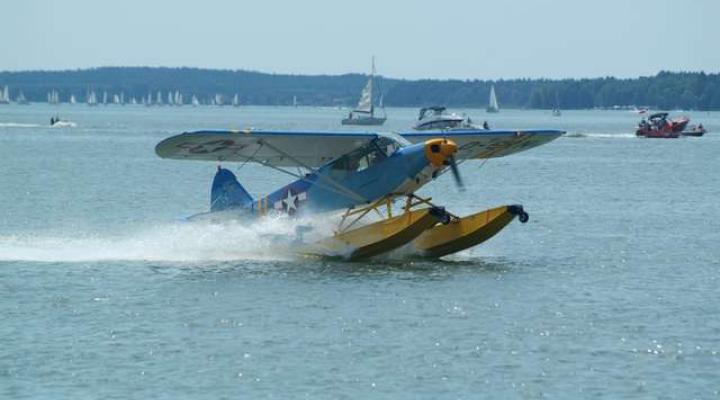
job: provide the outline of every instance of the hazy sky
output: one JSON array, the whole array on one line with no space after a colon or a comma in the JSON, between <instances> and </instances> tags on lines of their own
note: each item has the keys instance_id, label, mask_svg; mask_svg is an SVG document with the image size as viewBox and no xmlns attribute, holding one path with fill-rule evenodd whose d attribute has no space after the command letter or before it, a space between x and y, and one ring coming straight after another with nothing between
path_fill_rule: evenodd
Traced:
<instances>
[{"instance_id":1,"label":"hazy sky","mask_svg":"<svg viewBox=\"0 0 720 400\"><path fill-rule=\"evenodd\" d=\"M205 0L201 1L129 0L0 0L0 13L4 35L0 35L0 70L51 69L70 69L101 66L183 66L256 70L268 72L308 74L336 74L368 71L370 56L376 54L378 73L399 78L471 78L486 79L532 77L579 77L655 75L659 70L720 72L720 0L676 1L617 0L599 1L565 0L463 1L323 0L281 1Z\"/></svg>"}]
</instances>

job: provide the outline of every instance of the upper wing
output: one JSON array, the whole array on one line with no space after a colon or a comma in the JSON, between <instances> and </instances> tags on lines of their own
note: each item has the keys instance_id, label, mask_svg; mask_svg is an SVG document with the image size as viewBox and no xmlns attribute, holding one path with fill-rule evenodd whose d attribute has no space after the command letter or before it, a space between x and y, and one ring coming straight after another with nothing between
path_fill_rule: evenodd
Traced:
<instances>
[{"instance_id":1,"label":"upper wing","mask_svg":"<svg viewBox=\"0 0 720 400\"><path fill-rule=\"evenodd\" d=\"M252 161L280 167L318 167L357 148L362 146L378 136L374 133L310 132L247 130L220 131L216 130L207 130L180 134L161 141L155 148L156 153L162 158L215 161Z\"/></svg>"},{"instance_id":2,"label":"upper wing","mask_svg":"<svg viewBox=\"0 0 720 400\"><path fill-rule=\"evenodd\" d=\"M413 131L401 132L400 135L411 142L415 143L432 138L442 137L450 139L456 142L458 147L457 159L478 159L500 157L526 150L549 142L562 135L564 131L535 129L525 130L496 130L474 129L451 129L449 130L421 131Z\"/></svg>"}]
</instances>

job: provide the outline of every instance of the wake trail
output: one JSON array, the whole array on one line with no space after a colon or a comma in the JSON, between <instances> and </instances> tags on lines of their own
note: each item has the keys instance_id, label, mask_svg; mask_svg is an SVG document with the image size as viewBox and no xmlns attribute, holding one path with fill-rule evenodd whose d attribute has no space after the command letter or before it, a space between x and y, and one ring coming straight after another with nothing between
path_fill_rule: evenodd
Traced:
<instances>
[{"instance_id":1,"label":"wake trail","mask_svg":"<svg viewBox=\"0 0 720 400\"><path fill-rule=\"evenodd\" d=\"M563 137L568 138L596 138L617 139L621 139L636 138L636 135L632 133L589 133L571 132L564 135Z\"/></svg>"},{"instance_id":2,"label":"wake trail","mask_svg":"<svg viewBox=\"0 0 720 400\"><path fill-rule=\"evenodd\" d=\"M0 128L32 128L49 127L49 125L43 125L28 123L5 122L0 122Z\"/></svg>"},{"instance_id":3,"label":"wake trail","mask_svg":"<svg viewBox=\"0 0 720 400\"><path fill-rule=\"evenodd\" d=\"M13 235L0 235L0 260L9 261L65 262L113 261L195 262L204 261L259 260L291 260L297 258L298 235L297 228L305 225L310 221L283 217L269 217L251 221L234 221L221 223L177 222L118 235L106 234L54 235L31 234ZM316 224L311 234L303 234L305 241L330 231L329 226L320 226Z\"/></svg>"}]
</instances>

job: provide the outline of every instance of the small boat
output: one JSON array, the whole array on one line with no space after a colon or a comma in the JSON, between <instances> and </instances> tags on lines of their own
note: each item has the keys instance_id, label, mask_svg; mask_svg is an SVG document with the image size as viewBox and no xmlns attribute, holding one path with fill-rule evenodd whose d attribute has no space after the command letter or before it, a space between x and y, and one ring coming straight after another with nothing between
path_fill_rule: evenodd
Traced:
<instances>
[{"instance_id":1,"label":"small boat","mask_svg":"<svg viewBox=\"0 0 720 400\"><path fill-rule=\"evenodd\" d=\"M469 120L465 117L454 113L447 113L444 106L423 107L419 112L418 121L412 129L419 130L452 129L455 128L467 128L472 127Z\"/></svg>"},{"instance_id":2,"label":"small boat","mask_svg":"<svg viewBox=\"0 0 720 400\"><path fill-rule=\"evenodd\" d=\"M21 105L28 105L29 103L21 90L16 98L16 104Z\"/></svg>"},{"instance_id":3,"label":"small boat","mask_svg":"<svg viewBox=\"0 0 720 400\"><path fill-rule=\"evenodd\" d=\"M98 104L97 97L96 93L95 92L91 90L92 91L88 91L86 95L86 104L89 106L95 106Z\"/></svg>"},{"instance_id":4,"label":"small boat","mask_svg":"<svg viewBox=\"0 0 720 400\"><path fill-rule=\"evenodd\" d=\"M491 86L491 87L489 99L489 104L486 110L486 112L491 113L498 113L499 111L499 107L494 87L494 85Z\"/></svg>"},{"instance_id":5,"label":"small boat","mask_svg":"<svg viewBox=\"0 0 720 400\"><path fill-rule=\"evenodd\" d=\"M704 135L707 131L705 127L701 124L699 124L699 125L691 127L689 130L685 130L681 132L682 137L683 136L688 136L699 137Z\"/></svg>"},{"instance_id":6,"label":"small boat","mask_svg":"<svg viewBox=\"0 0 720 400\"><path fill-rule=\"evenodd\" d=\"M559 100L559 96L557 92L555 94L555 106L552 111L552 115L557 117L561 116L560 104Z\"/></svg>"},{"instance_id":7,"label":"small boat","mask_svg":"<svg viewBox=\"0 0 720 400\"><path fill-rule=\"evenodd\" d=\"M54 116L56 117L51 117L50 122L50 126L53 128L72 128L77 126L74 122L61 120L59 116Z\"/></svg>"},{"instance_id":8,"label":"small boat","mask_svg":"<svg viewBox=\"0 0 720 400\"><path fill-rule=\"evenodd\" d=\"M2 91L0 91L0 104L10 104L10 98L9 89L7 85L6 85Z\"/></svg>"},{"instance_id":9,"label":"small boat","mask_svg":"<svg viewBox=\"0 0 720 400\"><path fill-rule=\"evenodd\" d=\"M59 93L55 90L50 91L52 92L48 92L47 97L47 103L52 104L59 104L60 102L59 97Z\"/></svg>"},{"instance_id":10,"label":"small boat","mask_svg":"<svg viewBox=\"0 0 720 400\"><path fill-rule=\"evenodd\" d=\"M375 107L373 104L373 91L375 70L374 57L372 60L372 67L369 79L362 91L360 99L356 108L349 113L348 117L342 120L342 125L383 125L387 118L383 107L381 105L380 109L384 112L381 117L375 115Z\"/></svg>"},{"instance_id":11,"label":"small boat","mask_svg":"<svg viewBox=\"0 0 720 400\"><path fill-rule=\"evenodd\" d=\"M636 133L637 137L658 138L678 138L689 122L689 118L684 116L670 120L667 119L669 113L657 113L649 116L648 120L642 119L637 128Z\"/></svg>"}]
</instances>

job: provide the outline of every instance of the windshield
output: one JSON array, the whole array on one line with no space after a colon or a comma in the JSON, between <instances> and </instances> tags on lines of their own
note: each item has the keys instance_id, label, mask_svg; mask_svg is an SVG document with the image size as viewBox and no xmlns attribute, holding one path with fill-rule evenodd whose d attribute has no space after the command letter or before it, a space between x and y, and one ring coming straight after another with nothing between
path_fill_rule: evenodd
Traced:
<instances>
[{"instance_id":1,"label":"windshield","mask_svg":"<svg viewBox=\"0 0 720 400\"><path fill-rule=\"evenodd\" d=\"M384 135L379 136L363 146L339 158L330 165L331 170L352 172L361 171L370 167L384 160L399 148L405 145L394 140L390 137ZM404 142L410 143L403 138L399 138Z\"/></svg>"}]
</instances>

